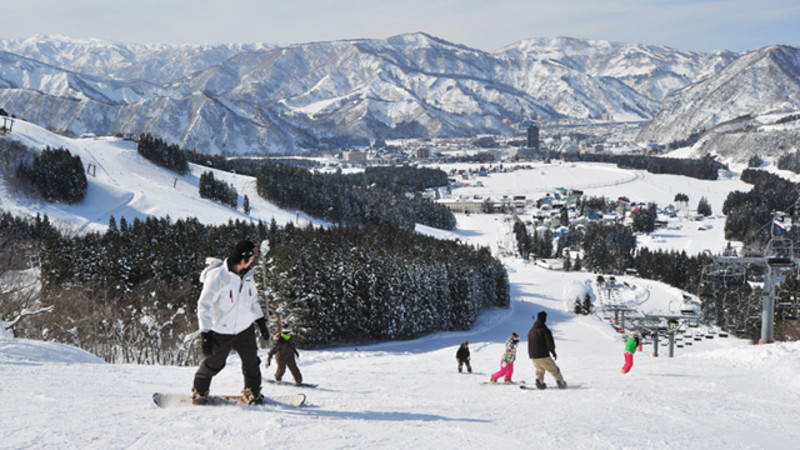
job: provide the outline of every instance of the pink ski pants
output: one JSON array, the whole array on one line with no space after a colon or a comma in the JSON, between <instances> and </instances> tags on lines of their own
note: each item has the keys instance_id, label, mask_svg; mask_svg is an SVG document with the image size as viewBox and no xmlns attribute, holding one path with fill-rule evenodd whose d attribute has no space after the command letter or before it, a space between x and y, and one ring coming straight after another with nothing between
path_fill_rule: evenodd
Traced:
<instances>
[{"instance_id":1,"label":"pink ski pants","mask_svg":"<svg viewBox=\"0 0 800 450\"><path fill-rule=\"evenodd\" d=\"M625 363L622 369L623 374L624 373L628 373L631 369L633 365L633 354L629 353L628 351L624 352Z\"/></svg>"},{"instance_id":2,"label":"pink ski pants","mask_svg":"<svg viewBox=\"0 0 800 450\"><path fill-rule=\"evenodd\" d=\"M501 369L497 372L492 375L491 379L496 381L498 379L502 376L504 376L506 381L510 381L512 377L514 369L514 363L506 363L501 360Z\"/></svg>"}]
</instances>

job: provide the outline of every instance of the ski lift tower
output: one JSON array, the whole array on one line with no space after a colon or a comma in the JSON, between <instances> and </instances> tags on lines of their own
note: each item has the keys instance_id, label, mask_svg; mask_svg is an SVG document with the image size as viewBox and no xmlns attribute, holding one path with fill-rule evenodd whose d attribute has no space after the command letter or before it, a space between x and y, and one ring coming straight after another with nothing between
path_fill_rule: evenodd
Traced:
<instances>
[{"instance_id":1,"label":"ski lift tower","mask_svg":"<svg viewBox=\"0 0 800 450\"><path fill-rule=\"evenodd\" d=\"M13 127L14 120L8 117L4 116L2 118L2 125L0 125L0 136L5 135L11 132Z\"/></svg>"},{"instance_id":2,"label":"ski lift tower","mask_svg":"<svg viewBox=\"0 0 800 450\"><path fill-rule=\"evenodd\" d=\"M786 224L776 218L770 224L770 239L766 246L765 257L737 257L715 256L708 254L714 263L730 265L739 265L743 266L748 264L757 265L765 268L764 284L762 296L762 313L761 318L762 322L760 344L774 343L775 288L776 274L797 267L800 263L800 258L796 257L792 241L785 237ZM776 233L776 228L782 230ZM776 213L777 217L781 213Z\"/></svg>"},{"instance_id":3,"label":"ski lift tower","mask_svg":"<svg viewBox=\"0 0 800 450\"><path fill-rule=\"evenodd\" d=\"M636 310L628 307L624 305L608 305L603 307L604 311L614 312L614 326L619 330L626 330L625 322L626 314L636 312Z\"/></svg>"}]
</instances>

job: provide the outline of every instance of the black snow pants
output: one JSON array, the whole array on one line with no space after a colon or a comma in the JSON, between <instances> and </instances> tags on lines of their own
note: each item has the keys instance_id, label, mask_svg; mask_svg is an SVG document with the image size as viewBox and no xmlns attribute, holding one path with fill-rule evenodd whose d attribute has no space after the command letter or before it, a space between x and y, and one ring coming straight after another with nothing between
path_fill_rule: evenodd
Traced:
<instances>
[{"instance_id":1,"label":"black snow pants","mask_svg":"<svg viewBox=\"0 0 800 450\"><path fill-rule=\"evenodd\" d=\"M214 333L212 341L212 355L203 360L194 377L194 388L202 394L209 391L212 378L225 367L226 360L231 350L235 350L241 359L242 371L244 378L244 386L256 392L260 392L261 382L260 362L254 329L251 325L245 330L235 335L231 335Z\"/></svg>"}]
</instances>

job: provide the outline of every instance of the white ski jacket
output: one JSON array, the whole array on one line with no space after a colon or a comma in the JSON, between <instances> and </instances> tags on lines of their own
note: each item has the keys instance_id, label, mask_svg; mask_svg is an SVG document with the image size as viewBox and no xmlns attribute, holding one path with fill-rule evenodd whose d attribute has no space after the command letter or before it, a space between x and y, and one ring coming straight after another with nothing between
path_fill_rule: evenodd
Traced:
<instances>
[{"instance_id":1,"label":"white ski jacket","mask_svg":"<svg viewBox=\"0 0 800 450\"><path fill-rule=\"evenodd\" d=\"M200 280L203 286L198 302L197 313L200 332L212 331L221 334L234 335L246 330L256 320L263 317L263 312L259 303L254 278L254 270L248 269L243 278L227 269L227 260L223 261L216 258L206 258L207 266L200 275Z\"/></svg>"}]
</instances>

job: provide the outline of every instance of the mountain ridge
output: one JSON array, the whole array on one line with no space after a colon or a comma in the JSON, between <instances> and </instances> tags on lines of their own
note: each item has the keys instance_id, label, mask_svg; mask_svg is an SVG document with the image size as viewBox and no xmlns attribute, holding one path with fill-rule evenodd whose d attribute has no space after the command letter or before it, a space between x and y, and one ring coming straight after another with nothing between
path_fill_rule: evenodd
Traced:
<instances>
[{"instance_id":1,"label":"mountain ridge","mask_svg":"<svg viewBox=\"0 0 800 450\"><path fill-rule=\"evenodd\" d=\"M102 135L151 133L182 146L206 153L224 154L298 152L313 148L364 145L376 139L443 137L518 133L519 126L532 120L597 120L604 116L623 121L647 121L658 112L663 96L709 75L739 56L732 52L695 53L663 47L570 38L544 38L519 41L491 54L421 32L380 39L355 39L294 44L281 47L268 44L196 44L177 46L162 44L134 44L40 36L18 41L0 41L0 50L51 65L54 78L60 69L73 75L65 92L62 85L24 83L46 70L37 66L11 66L0 69L0 105L11 113L60 132L77 135L87 131Z\"/></svg>"},{"instance_id":2,"label":"mountain ridge","mask_svg":"<svg viewBox=\"0 0 800 450\"><path fill-rule=\"evenodd\" d=\"M775 149L763 146L763 142L771 142L784 149L797 146L792 143L794 133L786 134L774 127L770 129L760 128L767 123L769 116L800 113L800 81L796 74L800 73L800 48L782 45L775 45L750 52L737 59L714 75L677 91L665 99L662 109L642 130L638 136L640 140L659 139L663 142L681 139L692 131L703 132L703 153L714 149L715 153L733 155L736 151L730 147L732 133L753 144L733 146L742 148L740 159L760 153L769 152L774 153ZM753 128L772 134L766 141L763 136L748 136Z\"/></svg>"}]
</instances>

